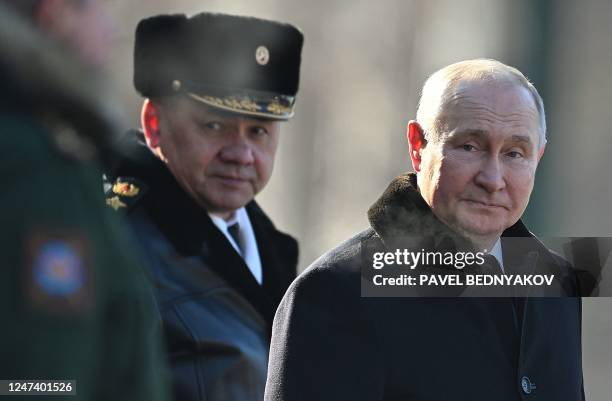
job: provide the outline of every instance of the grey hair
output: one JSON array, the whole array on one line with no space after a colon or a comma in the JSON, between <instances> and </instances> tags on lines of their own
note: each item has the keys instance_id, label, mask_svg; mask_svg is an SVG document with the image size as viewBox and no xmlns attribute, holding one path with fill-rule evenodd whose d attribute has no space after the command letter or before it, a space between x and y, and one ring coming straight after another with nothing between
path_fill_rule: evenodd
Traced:
<instances>
[{"instance_id":1,"label":"grey hair","mask_svg":"<svg viewBox=\"0 0 612 401\"><path fill-rule=\"evenodd\" d=\"M437 124L437 118L447 102L460 82L474 80L496 80L509 82L518 85L527 89L533 98L539 117L539 136L540 148L546 144L546 122L543 101L534 85L517 69L492 59L475 59L458 62L447 66L433 73L426 81L423 87L417 111L417 120L425 132L425 140L438 140L441 133Z\"/></svg>"}]
</instances>

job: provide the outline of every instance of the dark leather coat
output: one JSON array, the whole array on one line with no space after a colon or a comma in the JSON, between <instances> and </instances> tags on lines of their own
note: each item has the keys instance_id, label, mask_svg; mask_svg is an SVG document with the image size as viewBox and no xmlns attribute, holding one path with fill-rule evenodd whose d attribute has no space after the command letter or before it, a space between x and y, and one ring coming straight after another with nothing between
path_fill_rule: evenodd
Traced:
<instances>
[{"instance_id":1,"label":"dark leather coat","mask_svg":"<svg viewBox=\"0 0 612 401\"><path fill-rule=\"evenodd\" d=\"M278 231L254 201L248 204L246 208L256 236L263 268L263 285L259 285L244 262L213 223L205 211L181 189L167 168L151 154L142 141L141 133L133 131L128 139L130 160L123 160L115 171L119 181L132 184L139 191L120 191L119 195L109 188L107 199L117 199L109 203L120 209L126 209L131 227L143 253L145 268L154 286L159 310L163 324L176 400L234 400L255 401L263 398L268 356L271 325L276 308L289 284L295 276L297 261L297 244L294 239Z\"/></svg>"},{"instance_id":2,"label":"dark leather coat","mask_svg":"<svg viewBox=\"0 0 612 401\"><path fill-rule=\"evenodd\" d=\"M408 175L397 178L370 210L370 228L350 239L315 262L291 285L279 307L274 324L265 401L399 400L406 401L514 401L525 400L572 401L583 400L581 353L581 304L579 298L572 297L577 291L576 281L564 260L551 253L519 223L503 234L532 239L530 255L537 258L535 269L551 269L563 277L565 295L570 297L517 299L513 298L366 298L361 296L361 250L364 245L384 251L392 250L388 245L401 236L447 235L449 230L437 221L417 191L415 176ZM513 254L502 237L504 255Z\"/></svg>"}]
</instances>

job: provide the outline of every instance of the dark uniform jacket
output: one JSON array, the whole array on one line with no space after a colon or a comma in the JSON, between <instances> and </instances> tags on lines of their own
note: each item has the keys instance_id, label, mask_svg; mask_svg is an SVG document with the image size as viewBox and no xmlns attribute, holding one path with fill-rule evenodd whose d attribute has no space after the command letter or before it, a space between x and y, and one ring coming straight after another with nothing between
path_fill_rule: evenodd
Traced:
<instances>
[{"instance_id":1,"label":"dark uniform jacket","mask_svg":"<svg viewBox=\"0 0 612 401\"><path fill-rule=\"evenodd\" d=\"M350 400L454 401L583 400L581 356L581 300L575 297L553 298L364 298L360 293L361 248L366 245L381 251L393 251L389 245L402 235L411 238L421 236L426 244L429 235L444 236L449 230L433 214L418 192L415 175L405 175L396 179L369 211L371 227L320 258L294 282L283 299L275 317L265 401ZM562 278L564 295L576 295L576 281L564 260L551 253L519 223L504 232L502 240L505 268L513 268L514 258L528 257L534 271L553 270ZM507 246L507 236L519 236L532 239L531 251L515 256Z\"/></svg>"},{"instance_id":2,"label":"dark uniform jacket","mask_svg":"<svg viewBox=\"0 0 612 401\"><path fill-rule=\"evenodd\" d=\"M90 74L82 70L74 59L65 55L18 17L0 7L0 72L3 82L0 98L0 220L0 251L2 258L0 273L0 311L3 321L0 337L0 378L4 380L44 380L43 388L53 389L52 380L73 380L71 394L68 386L56 383L55 392L50 398L58 400L160 401L169 399L169 392L163 376L162 346L157 321L152 317L154 305L151 291L135 257L127 246L127 233L113 213L106 207L102 188L100 159L108 150L114 124L103 111L105 101ZM36 400L46 398L22 392L16 397L9 396L5 399Z\"/></svg>"},{"instance_id":3,"label":"dark uniform jacket","mask_svg":"<svg viewBox=\"0 0 612 401\"><path fill-rule=\"evenodd\" d=\"M142 133L132 130L126 139L131 157L119 163L114 189L110 188L107 198L110 205L127 210L130 225L143 252L145 268L156 289L156 297L164 328L176 400L262 400L264 391L271 327L276 308L288 286L295 277L297 262L297 244L294 239L278 231L254 201L245 206L256 236L263 270L263 285L258 284L245 263L202 208L181 188L165 165L152 154L143 142Z\"/></svg>"}]
</instances>

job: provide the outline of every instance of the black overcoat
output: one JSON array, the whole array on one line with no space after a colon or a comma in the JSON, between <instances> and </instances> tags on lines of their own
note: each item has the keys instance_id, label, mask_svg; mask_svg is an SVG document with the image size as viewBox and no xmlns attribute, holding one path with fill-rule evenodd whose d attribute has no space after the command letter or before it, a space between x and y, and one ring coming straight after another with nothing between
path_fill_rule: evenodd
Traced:
<instances>
[{"instance_id":1,"label":"black overcoat","mask_svg":"<svg viewBox=\"0 0 612 401\"><path fill-rule=\"evenodd\" d=\"M265 401L395 400L410 401L507 401L530 400L571 401L584 399L581 360L581 302L576 296L576 282L566 262L550 252L519 223L506 231L502 240L503 253L510 256L504 240L509 235L533 238L531 256L536 253L537 265L533 268L552 270L563 279L566 298L523 298L518 303L516 298L366 298L361 296L361 249L364 244L382 250L389 250L388 245L398 235L438 235L447 230L435 218L416 190L416 179L412 174L397 178L369 211L371 227L315 261L292 285L283 300L275 316ZM504 264L513 262L504 256Z\"/></svg>"}]
</instances>

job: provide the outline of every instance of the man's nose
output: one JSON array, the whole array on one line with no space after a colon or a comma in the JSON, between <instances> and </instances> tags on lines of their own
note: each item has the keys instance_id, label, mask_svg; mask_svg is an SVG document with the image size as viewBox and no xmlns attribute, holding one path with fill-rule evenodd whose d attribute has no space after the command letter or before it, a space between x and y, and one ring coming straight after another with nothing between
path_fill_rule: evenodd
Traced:
<instances>
[{"instance_id":1,"label":"man's nose","mask_svg":"<svg viewBox=\"0 0 612 401\"><path fill-rule=\"evenodd\" d=\"M503 168L499 160L498 155L493 155L488 157L483 163L475 179L476 184L480 186L488 192L491 193L505 189L505 182Z\"/></svg>"},{"instance_id":2,"label":"man's nose","mask_svg":"<svg viewBox=\"0 0 612 401\"><path fill-rule=\"evenodd\" d=\"M252 164L255 160L252 146L249 144L243 132L235 132L229 135L228 134L227 142L220 152L220 157L223 162L244 165Z\"/></svg>"}]
</instances>

